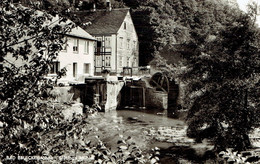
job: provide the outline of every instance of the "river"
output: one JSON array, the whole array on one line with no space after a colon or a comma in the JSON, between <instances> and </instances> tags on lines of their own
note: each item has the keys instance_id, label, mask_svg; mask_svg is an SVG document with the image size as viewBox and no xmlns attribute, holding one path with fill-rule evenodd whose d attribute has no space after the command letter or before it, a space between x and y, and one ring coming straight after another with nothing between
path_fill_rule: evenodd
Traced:
<instances>
[{"instance_id":1,"label":"river","mask_svg":"<svg viewBox=\"0 0 260 164\"><path fill-rule=\"evenodd\" d=\"M187 126L184 121L167 117L166 112L162 111L154 111L144 110L140 111L132 110L118 110L104 113L98 113L97 115L89 117L89 122L95 126L95 128L89 137L92 135L93 137L98 136L106 145L112 149L116 149L117 143L119 138L123 138L128 140L128 142L134 142L144 151L148 151L156 147L166 150L178 147L191 148L199 148L199 151L195 154L199 154L207 149L212 148L212 145L208 145L208 143L195 144L193 139L188 138L186 135L186 130ZM169 152L165 153L172 156Z\"/></svg>"}]
</instances>

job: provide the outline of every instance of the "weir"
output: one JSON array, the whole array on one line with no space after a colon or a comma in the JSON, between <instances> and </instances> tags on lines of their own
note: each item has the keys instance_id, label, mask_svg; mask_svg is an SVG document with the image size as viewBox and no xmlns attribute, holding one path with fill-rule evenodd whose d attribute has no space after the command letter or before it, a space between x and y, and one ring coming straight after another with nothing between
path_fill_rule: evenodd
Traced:
<instances>
[{"instance_id":1,"label":"weir","mask_svg":"<svg viewBox=\"0 0 260 164\"><path fill-rule=\"evenodd\" d=\"M179 88L174 81L170 81L167 77L160 73L156 73L151 77L119 77L115 76L86 78L85 81L84 88L81 89L82 94L81 98L84 105L93 106L91 105L97 104L101 107L102 111L108 111L118 109L125 109L123 108L132 109L156 109L167 110L168 116L173 116L177 108L177 102L179 94Z\"/></svg>"},{"instance_id":2,"label":"weir","mask_svg":"<svg viewBox=\"0 0 260 164\"><path fill-rule=\"evenodd\" d=\"M174 114L177 109L177 102L179 94L179 88L174 81L170 81L167 77L160 73L156 73L151 77L116 77L118 76L89 77L85 78L85 82L80 84L75 84L71 86L66 89L68 93L64 97L69 96L71 100L77 101L78 103L82 103L84 108L91 107L94 105L99 107L100 111L106 112L111 110L122 109L159 109L162 111L167 111L168 116L174 116ZM64 96L64 91L65 87L60 87L60 89L63 93ZM65 99L62 98L61 101Z\"/></svg>"},{"instance_id":3,"label":"weir","mask_svg":"<svg viewBox=\"0 0 260 164\"><path fill-rule=\"evenodd\" d=\"M104 78L106 77L87 77L89 78L85 78L85 83L83 84L77 84L73 86L75 92L79 91L80 93L80 100L84 107L86 106L91 107L94 105L98 105L99 106L101 111L105 111L114 110L118 107L118 104L120 104L121 97L121 93L120 93L124 85L124 81L122 80L118 80L118 78L116 77Z\"/></svg>"}]
</instances>

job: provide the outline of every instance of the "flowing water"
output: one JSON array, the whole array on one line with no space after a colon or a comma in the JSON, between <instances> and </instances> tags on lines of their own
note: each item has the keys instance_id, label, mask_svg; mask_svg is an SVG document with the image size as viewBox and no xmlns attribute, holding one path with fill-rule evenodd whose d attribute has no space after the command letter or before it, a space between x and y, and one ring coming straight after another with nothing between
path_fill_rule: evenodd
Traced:
<instances>
[{"instance_id":1,"label":"flowing water","mask_svg":"<svg viewBox=\"0 0 260 164\"><path fill-rule=\"evenodd\" d=\"M122 135L127 137L130 136L132 140L137 141L140 147L147 147L148 141L149 143L152 139L154 144L149 144L149 147L156 146L155 141L156 141L155 137L156 137L158 131L164 131L172 129L185 130L186 126L184 122L176 119L169 118L163 113L158 112L157 114L154 114L143 111L125 110L119 110L103 113L99 113L94 117L90 119L92 124L96 125L98 131L97 134L109 145L113 146L113 141L118 135ZM165 144L163 141L156 143L161 145ZM170 142L167 146L171 146L172 144Z\"/></svg>"},{"instance_id":2,"label":"flowing water","mask_svg":"<svg viewBox=\"0 0 260 164\"><path fill-rule=\"evenodd\" d=\"M196 146L203 149L206 147L206 143L199 144L195 144L193 139L191 139L186 136L186 132L187 126L184 121L167 117L167 113L165 111L145 110L140 111L132 110L119 110L103 113L99 113L95 116L91 117L88 119L91 124L95 125L95 128L92 133L93 137L97 136L109 147L116 150L117 142L120 138L128 139L128 142L133 142L137 144L139 148L144 151L148 151L153 148L158 147L161 149L166 149L174 147L192 147Z\"/></svg>"},{"instance_id":3,"label":"flowing water","mask_svg":"<svg viewBox=\"0 0 260 164\"><path fill-rule=\"evenodd\" d=\"M160 150L160 162L165 164L176 163L215 163L215 154L211 151L213 147L212 143L206 140L201 143L195 143L193 139L187 137L186 134L187 125L184 121L167 117L167 112L155 110L119 110L103 113L98 113L94 116L92 116L87 119L91 128L88 137L92 142L98 137L108 147L113 151L116 151L118 146L118 141L121 139L127 140L128 143L134 143L144 152L148 152L157 146Z\"/></svg>"}]
</instances>

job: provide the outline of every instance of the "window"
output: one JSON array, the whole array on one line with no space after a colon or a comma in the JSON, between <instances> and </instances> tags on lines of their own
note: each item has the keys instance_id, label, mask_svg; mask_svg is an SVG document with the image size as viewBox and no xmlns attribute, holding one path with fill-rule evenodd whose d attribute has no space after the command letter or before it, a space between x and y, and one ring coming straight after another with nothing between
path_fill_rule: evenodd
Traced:
<instances>
[{"instance_id":1,"label":"window","mask_svg":"<svg viewBox=\"0 0 260 164\"><path fill-rule=\"evenodd\" d=\"M119 40L119 47L122 48L123 48L123 37L120 37Z\"/></svg>"},{"instance_id":2,"label":"window","mask_svg":"<svg viewBox=\"0 0 260 164\"><path fill-rule=\"evenodd\" d=\"M96 60L95 64L96 62L96 67L101 67L102 65L102 56L96 56Z\"/></svg>"},{"instance_id":3,"label":"window","mask_svg":"<svg viewBox=\"0 0 260 164\"><path fill-rule=\"evenodd\" d=\"M124 22L124 28L126 31L126 22Z\"/></svg>"},{"instance_id":4,"label":"window","mask_svg":"<svg viewBox=\"0 0 260 164\"><path fill-rule=\"evenodd\" d=\"M84 67L84 74L89 74L90 72L90 64L86 64L85 62Z\"/></svg>"},{"instance_id":5,"label":"window","mask_svg":"<svg viewBox=\"0 0 260 164\"><path fill-rule=\"evenodd\" d=\"M51 66L50 74L57 74L59 72L60 68L60 62L53 62Z\"/></svg>"},{"instance_id":6,"label":"window","mask_svg":"<svg viewBox=\"0 0 260 164\"><path fill-rule=\"evenodd\" d=\"M73 63L73 77L77 77L77 63Z\"/></svg>"},{"instance_id":7,"label":"window","mask_svg":"<svg viewBox=\"0 0 260 164\"><path fill-rule=\"evenodd\" d=\"M105 37L105 47L111 47L111 37Z\"/></svg>"},{"instance_id":8,"label":"window","mask_svg":"<svg viewBox=\"0 0 260 164\"><path fill-rule=\"evenodd\" d=\"M134 66L138 66L137 62L137 58L134 58L133 66L136 67Z\"/></svg>"},{"instance_id":9,"label":"window","mask_svg":"<svg viewBox=\"0 0 260 164\"><path fill-rule=\"evenodd\" d=\"M79 40L78 39L74 39L73 52L79 53L78 52Z\"/></svg>"},{"instance_id":10,"label":"window","mask_svg":"<svg viewBox=\"0 0 260 164\"><path fill-rule=\"evenodd\" d=\"M136 41L133 41L133 50L136 50Z\"/></svg>"},{"instance_id":11,"label":"window","mask_svg":"<svg viewBox=\"0 0 260 164\"><path fill-rule=\"evenodd\" d=\"M101 49L102 43L101 41L97 41L97 46L99 49L100 47Z\"/></svg>"},{"instance_id":12,"label":"window","mask_svg":"<svg viewBox=\"0 0 260 164\"><path fill-rule=\"evenodd\" d=\"M95 51L97 55L100 55L101 51L101 41L97 41L96 44L97 47L96 47Z\"/></svg>"},{"instance_id":13,"label":"window","mask_svg":"<svg viewBox=\"0 0 260 164\"><path fill-rule=\"evenodd\" d=\"M130 65L130 58L128 56L127 61L127 67L131 66Z\"/></svg>"},{"instance_id":14,"label":"window","mask_svg":"<svg viewBox=\"0 0 260 164\"><path fill-rule=\"evenodd\" d=\"M101 50L102 42L102 37L96 37L97 40L95 46L95 51L97 55L100 55L100 53L102 49Z\"/></svg>"},{"instance_id":15,"label":"window","mask_svg":"<svg viewBox=\"0 0 260 164\"><path fill-rule=\"evenodd\" d=\"M111 65L111 56L105 56L105 65L106 67L110 67Z\"/></svg>"},{"instance_id":16,"label":"window","mask_svg":"<svg viewBox=\"0 0 260 164\"><path fill-rule=\"evenodd\" d=\"M84 52L85 54L89 54L89 41L85 41L84 44Z\"/></svg>"},{"instance_id":17,"label":"window","mask_svg":"<svg viewBox=\"0 0 260 164\"><path fill-rule=\"evenodd\" d=\"M129 31L131 31L132 33L133 29L133 24L130 24L129 27Z\"/></svg>"},{"instance_id":18,"label":"window","mask_svg":"<svg viewBox=\"0 0 260 164\"><path fill-rule=\"evenodd\" d=\"M97 40L95 48L96 47L101 47L102 45L102 37L96 37Z\"/></svg>"},{"instance_id":19,"label":"window","mask_svg":"<svg viewBox=\"0 0 260 164\"><path fill-rule=\"evenodd\" d=\"M127 39L127 49L130 49L130 39Z\"/></svg>"},{"instance_id":20,"label":"window","mask_svg":"<svg viewBox=\"0 0 260 164\"><path fill-rule=\"evenodd\" d=\"M122 67L123 65L123 57L121 56L119 56L119 67Z\"/></svg>"}]
</instances>

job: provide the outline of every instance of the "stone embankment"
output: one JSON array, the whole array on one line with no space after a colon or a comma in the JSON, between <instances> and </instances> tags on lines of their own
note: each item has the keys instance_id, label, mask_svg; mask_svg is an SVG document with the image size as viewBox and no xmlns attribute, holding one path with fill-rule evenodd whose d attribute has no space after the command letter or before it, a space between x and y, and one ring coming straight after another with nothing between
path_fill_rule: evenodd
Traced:
<instances>
[{"instance_id":1,"label":"stone embankment","mask_svg":"<svg viewBox=\"0 0 260 164\"><path fill-rule=\"evenodd\" d=\"M184 126L178 127L178 126L176 127L159 127L158 129L152 128L148 131L148 135L153 136L157 141L164 142L173 143L177 146L188 146L195 143L194 139L189 138L186 136L186 132L187 126L182 127Z\"/></svg>"}]
</instances>

